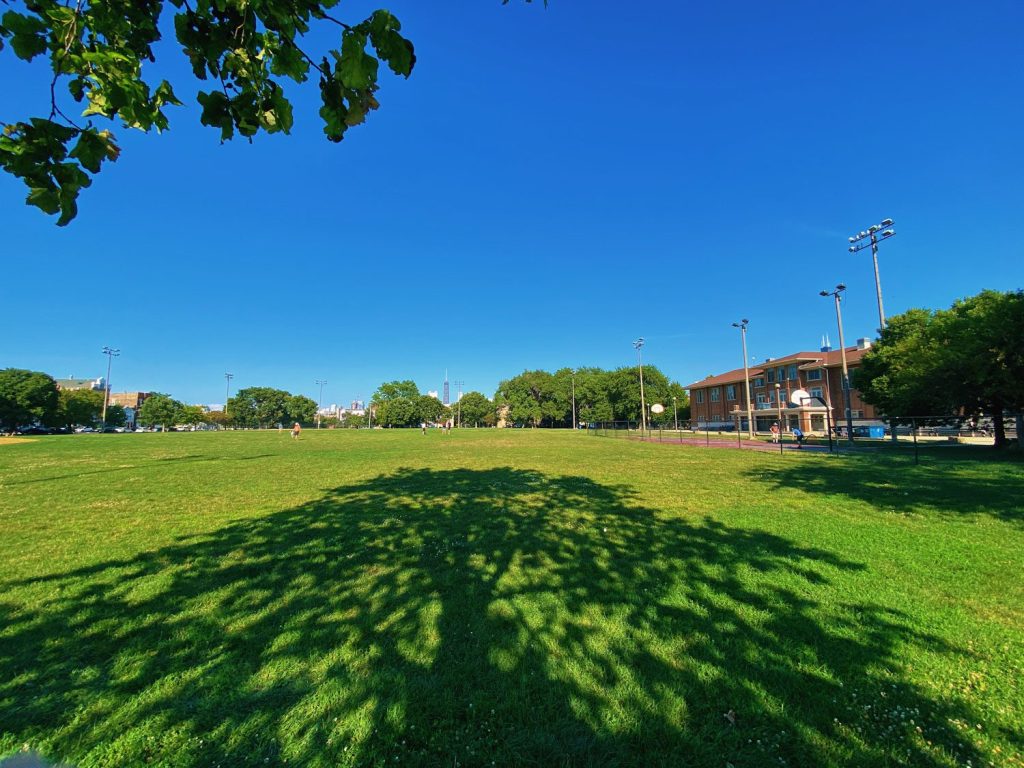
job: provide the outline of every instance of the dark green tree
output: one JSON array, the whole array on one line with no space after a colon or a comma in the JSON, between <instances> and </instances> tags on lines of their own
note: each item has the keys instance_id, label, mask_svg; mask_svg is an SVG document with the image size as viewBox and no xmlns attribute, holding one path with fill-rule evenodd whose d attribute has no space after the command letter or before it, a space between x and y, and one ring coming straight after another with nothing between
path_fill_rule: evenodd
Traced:
<instances>
[{"instance_id":1,"label":"dark green tree","mask_svg":"<svg viewBox=\"0 0 1024 768\"><path fill-rule=\"evenodd\" d=\"M394 381L382 383L372 397L372 402L379 403L399 398L404 398L410 400L415 400L420 394L417 386L412 380L407 380L399 381Z\"/></svg>"},{"instance_id":2,"label":"dark green tree","mask_svg":"<svg viewBox=\"0 0 1024 768\"><path fill-rule=\"evenodd\" d=\"M60 390L58 397L59 404L54 424L69 428L79 426L93 427L99 421L102 411L104 396L102 392L89 389L77 389L75 390Z\"/></svg>"},{"instance_id":3,"label":"dark green tree","mask_svg":"<svg viewBox=\"0 0 1024 768\"><path fill-rule=\"evenodd\" d=\"M383 401L375 408L375 424L392 427L403 427L410 426L418 422L416 401L410 398L402 397L395 397Z\"/></svg>"},{"instance_id":4,"label":"dark green tree","mask_svg":"<svg viewBox=\"0 0 1024 768\"><path fill-rule=\"evenodd\" d=\"M137 416L138 422L144 426L151 427L161 427L165 429L178 423L182 407L182 403L165 394L153 393L142 403Z\"/></svg>"},{"instance_id":5,"label":"dark green tree","mask_svg":"<svg viewBox=\"0 0 1024 768\"><path fill-rule=\"evenodd\" d=\"M462 426L493 426L496 420L496 416L494 403L481 393L474 391L465 393L459 402L451 408L460 412Z\"/></svg>"},{"instance_id":6,"label":"dark green tree","mask_svg":"<svg viewBox=\"0 0 1024 768\"><path fill-rule=\"evenodd\" d=\"M104 426L117 428L124 427L127 422L127 416L124 407L118 404L108 404L106 412L106 420Z\"/></svg>"},{"instance_id":7,"label":"dark green tree","mask_svg":"<svg viewBox=\"0 0 1024 768\"><path fill-rule=\"evenodd\" d=\"M235 425L252 428L264 428L277 426L288 421L288 402L291 395L284 391L268 387L252 387L239 390L234 397L230 398L227 405L228 413Z\"/></svg>"},{"instance_id":8,"label":"dark green tree","mask_svg":"<svg viewBox=\"0 0 1024 768\"><path fill-rule=\"evenodd\" d=\"M12 368L0 370L0 431L13 432L19 428L38 422L45 424L53 424L58 412L59 399L55 379L44 373Z\"/></svg>"},{"instance_id":9,"label":"dark green tree","mask_svg":"<svg viewBox=\"0 0 1024 768\"><path fill-rule=\"evenodd\" d=\"M301 395L291 395L286 398L285 407L287 416L286 421L289 423L309 424L315 421L317 409L317 402L308 397Z\"/></svg>"},{"instance_id":10,"label":"dark green tree","mask_svg":"<svg viewBox=\"0 0 1024 768\"><path fill-rule=\"evenodd\" d=\"M421 395L413 401L415 406L415 422L440 423L450 418L451 410L435 397L428 395Z\"/></svg>"},{"instance_id":11,"label":"dark green tree","mask_svg":"<svg viewBox=\"0 0 1024 768\"><path fill-rule=\"evenodd\" d=\"M875 405L890 418L945 416L960 418L986 415L992 418L997 448L1007 443L1003 420L1006 412L1024 412L1024 292L985 291L977 295L958 301L948 310L931 311L916 309L891 318L878 341L864 357L853 378L853 385L859 389L865 401Z\"/></svg>"}]
</instances>

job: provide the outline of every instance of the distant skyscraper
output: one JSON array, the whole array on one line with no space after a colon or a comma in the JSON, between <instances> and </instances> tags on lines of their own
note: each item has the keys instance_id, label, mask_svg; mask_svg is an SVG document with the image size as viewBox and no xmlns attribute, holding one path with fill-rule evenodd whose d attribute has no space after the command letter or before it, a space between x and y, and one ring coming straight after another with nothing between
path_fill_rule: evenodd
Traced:
<instances>
[{"instance_id":1,"label":"distant skyscraper","mask_svg":"<svg viewBox=\"0 0 1024 768\"><path fill-rule=\"evenodd\" d=\"M443 385L443 397L442 401L445 406L450 405L450 396L448 374L447 368L445 371L445 377Z\"/></svg>"}]
</instances>

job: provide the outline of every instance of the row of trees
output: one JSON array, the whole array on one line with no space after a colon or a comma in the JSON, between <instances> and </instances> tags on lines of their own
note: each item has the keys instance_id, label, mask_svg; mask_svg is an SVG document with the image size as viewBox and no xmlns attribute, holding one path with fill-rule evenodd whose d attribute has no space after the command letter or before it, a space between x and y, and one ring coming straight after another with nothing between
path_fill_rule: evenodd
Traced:
<instances>
[{"instance_id":1,"label":"row of trees","mask_svg":"<svg viewBox=\"0 0 1024 768\"><path fill-rule=\"evenodd\" d=\"M508 421L534 426L567 427L572 424L572 404L575 397L577 421L592 422L619 420L639 421L641 416L641 401L639 371L636 367L624 367L613 370L604 370L599 368L561 369L552 373L542 370L526 371L513 378L500 383L495 398L495 405ZM681 420L689 419L689 399L686 390L677 382L671 381L655 366L645 366L643 370L644 401L647 406L662 404L666 410L662 413L649 415L654 424L672 424L677 416Z\"/></svg>"},{"instance_id":2,"label":"row of trees","mask_svg":"<svg viewBox=\"0 0 1024 768\"><path fill-rule=\"evenodd\" d=\"M314 420L317 412L317 402L303 395L294 395L286 391L267 387L251 387L237 391L236 395L228 400L224 420L230 425L249 428L263 428L296 422L307 424Z\"/></svg>"},{"instance_id":3,"label":"row of trees","mask_svg":"<svg viewBox=\"0 0 1024 768\"><path fill-rule=\"evenodd\" d=\"M948 310L915 309L890 318L879 339L863 358L852 382L865 401L876 406L885 414L896 417L949 415L955 418L992 417L997 448L1006 445L1004 414L1024 412L1024 292L985 291L977 295L958 301Z\"/></svg>"},{"instance_id":4,"label":"row of trees","mask_svg":"<svg viewBox=\"0 0 1024 768\"><path fill-rule=\"evenodd\" d=\"M421 394L415 383L410 380L384 382L373 395L371 403L376 424L395 427L413 426L423 423L441 423L451 420L465 426L493 426L497 420L494 403L480 392L469 392L464 394L459 402L449 407L433 396Z\"/></svg>"}]
</instances>

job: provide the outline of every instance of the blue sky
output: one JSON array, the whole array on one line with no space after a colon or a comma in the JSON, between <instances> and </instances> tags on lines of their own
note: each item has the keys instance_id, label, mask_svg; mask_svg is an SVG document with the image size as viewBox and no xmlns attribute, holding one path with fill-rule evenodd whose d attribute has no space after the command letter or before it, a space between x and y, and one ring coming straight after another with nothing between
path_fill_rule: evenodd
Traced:
<instances>
[{"instance_id":1,"label":"blue sky","mask_svg":"<svg viewBox=\"0 0 1024 768\"><path fill-rule=\"evenodd\" d=\"M64 230L23 202L21 183L0 177L4 309L0 364L82 377L104 374L103 345L119 346L112 387L163 391L190 402L222 402L225 370L235 374L233 388L263 384L316 396L315 379L326 379L325 403L367 398L381 381L412 377L422 390L439 389L444 372L491 396L498 382L527 368L631 364L635 337L646 337L645 359L684 384L741 364L740 339L731 322L748 317L750 354L757 359L817 347L823 333L836 338L834 307L817 293L842 281L849 286L844 314L848 342L873 334L878 319L869 251L850 258L845 237L887 216L896 219L898 235L881 249L881 274L888 315L914 307L942 307L985 288L1024 288L1024 156L1020 144L1024 126L1024 6L1017 2L963 3L553 2L547 7L485 0L403 1L389 5L417 46L418 67L409 81L383 75L379 110L337 146L322 137L315 84L287 89L297 105L293 134L220 144L216 131L199 126L195 83L169 35L148 77L170 76L187 107L172 110L170 131L159 137L116 128L124 152L81 196L79 218ZM0 54L3 122L49 112L46 69L21 63L6 50ZM339 5L339 15L355 20L379 5L360 1ZM327 28L308 48L330 42Z\"/></svg>"}]
</instances>

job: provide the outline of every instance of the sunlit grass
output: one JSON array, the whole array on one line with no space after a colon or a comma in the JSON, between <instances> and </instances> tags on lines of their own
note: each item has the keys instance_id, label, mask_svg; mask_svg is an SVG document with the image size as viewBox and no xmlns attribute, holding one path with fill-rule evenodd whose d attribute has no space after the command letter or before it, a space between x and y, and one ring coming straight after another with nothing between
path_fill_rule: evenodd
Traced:
<instances>
[{"instance_id":1,"label":"sunlit grass","mask_svg":"<svg viewBox=\"0 0 1024 768\"><path fill-rule=\"evenodd\" d=\"M567 433L519 430L440 433L307 431L300 442L278 433L57 436L0 450L0 754L28 746L78 765L715 765L1020 765L1024 724L1024 586L1024 470L1019 463L931 456L919 467L900 457L770 454L646 444Z\"/></svg>"}]
</instances>

